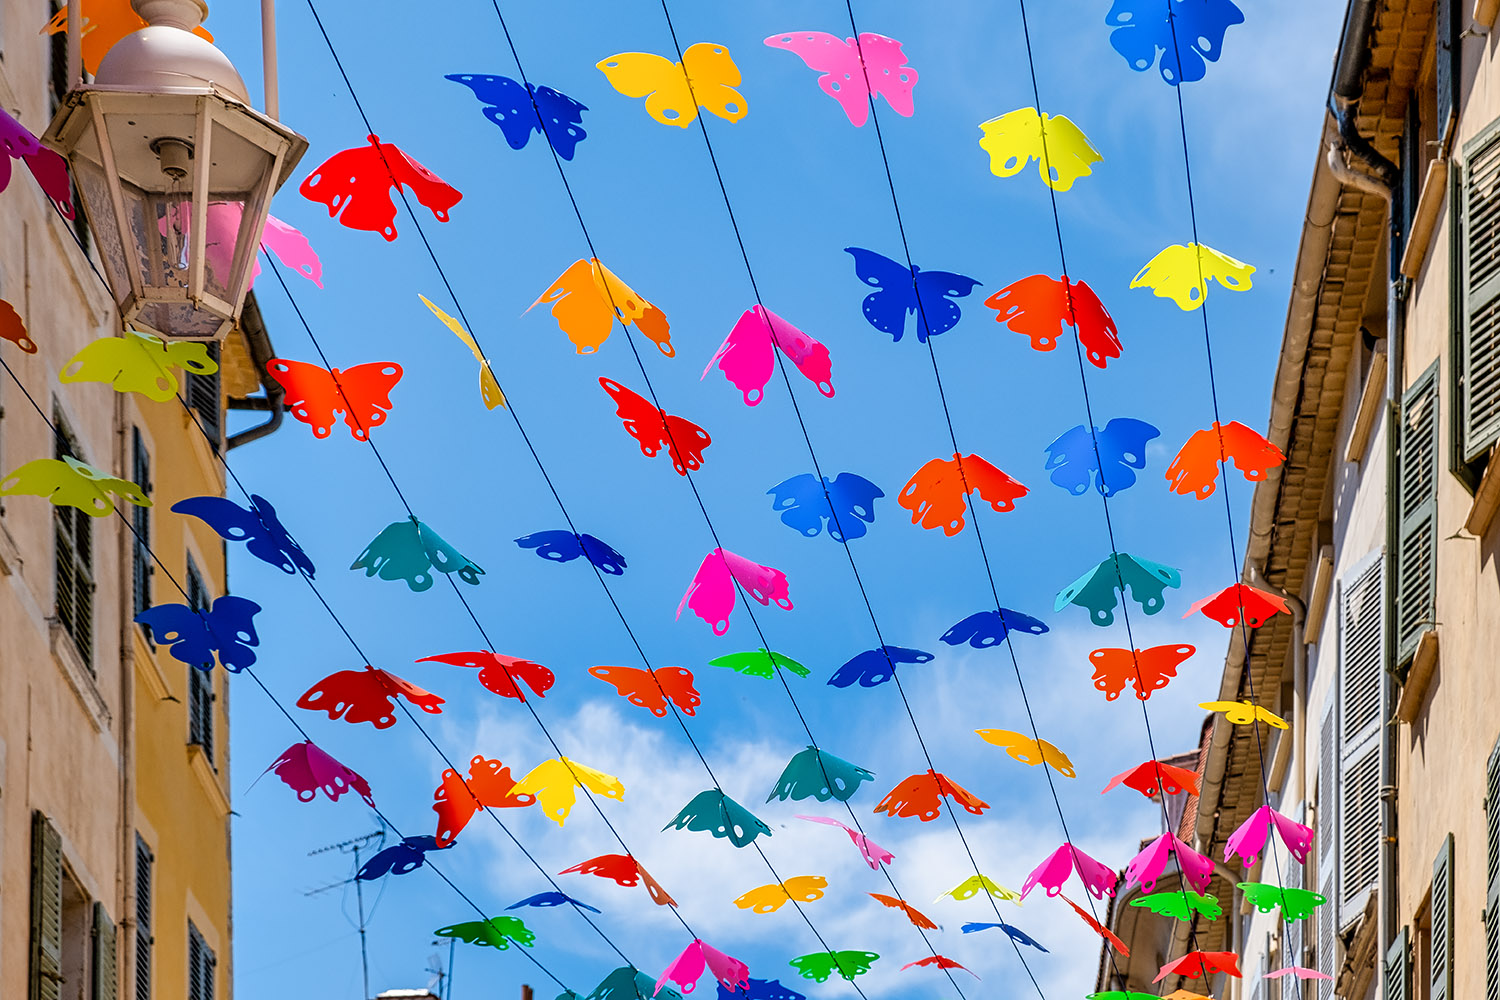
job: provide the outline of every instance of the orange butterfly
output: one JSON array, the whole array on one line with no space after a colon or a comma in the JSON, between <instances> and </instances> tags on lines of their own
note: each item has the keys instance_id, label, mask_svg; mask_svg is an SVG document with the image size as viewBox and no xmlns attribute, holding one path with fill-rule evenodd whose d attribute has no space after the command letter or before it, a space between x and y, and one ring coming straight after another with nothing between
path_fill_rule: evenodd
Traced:
<instances>
[{"instance_id":1,"label":"orange butterfly","mask_svg":"<svg viewBox=\"0 0 1500 1000\"><path fill-rule=\"evenodd\" d=\"M901 910L912 924L923 929L934 930L938 929L938 925L916 908L898 898L879 893L869 893L870 896L886 907Z\"/></svg>"},{"instance_id":2,"label":"orange butterfly","mask_svg":"<svg viewBox=\"0 0 1500 1000\"><path fill-rule=\"evenodd\" d=\"M1124 942L1088 912L1080 907L1069 898L1059 893L1059 897L1065 902L1098 934L1109 942L1121 957L1129 957L1130 951Z\"/></svg>"},{"instance_id":3,"label":"orange butterfly","mask_svg":"<svg viewBox=\"0 0 1500 1000\"><path fill-rule=\"evenodd\" d=\"M782 882L761 886L750 890L734 900L734 904L741 909L750 909L759 914L774 912L789 901L810 902L822 898L828 883L823 876L795 876Z\"/></svg>"},{"instance_id":4,"label":"orange butterfly","mask_svg":"<svg viewBox=\"0 0 1500 1000\"><path fill-rule=\"evenodd\" d=\"M1243 584L1237 583L1193 604L1182 617L1186 618L1198 611L1228 628L1233 628L1238 624L1242 612L1245 626L1257 629L1276 613L1290 614L1288 607L1283 597Z\"/></svg>"},{"instance_id":5,"label":"orange butterfly","mask_svg":"<svg viewBox=\"0 0 1500 1000\"><path fill-rule=\"evenodd\" d=\"M912 775L902 781L876 806L874 811L905 818L918 817L924 822L934 820L941 812L941 797L950 797L970 813L978 815L991 806L938 772L930 770L924 774Z\"/></svg>"},{"instance_id":6,"label":"orange butterfly","mask_svg":"<svg viewBox=\"0 0 1500 1000\"><path fill-rule=\"evenodd\" d=\"M1186 791L1194 795L1199 794L1198 777L1197 772L1152 760L1143 763L1114 777L1100 793L1105 793L1122 784L1150 798L1154 798L1158 793L1158 786L1170 796Z\"/></svg>"},{"instance_id":7,"label":"orange butterfly","mask_svg":"<svg viewBox=\"0 0 1500 1000\"><path fill-rule=\"evenodd\" d=\"M1076 777L1074 766L1066 754L1045 740L1038 741L1013 731L992 729L974 731L985 741L1005 749L1015 759L1031 767L1044 762L1063 775L1070 778Z\"/></svg>"},{"instance_id":8,"label":"orange butterfly","mask_svg":"<svg viewBox=\"0 0 1500 1000\"><path fill-rule=\"evenodd\" d=\"M1286 459L1280 449L1249 427L1236 420L1222 425L1215 423L1209 428L1196 431L1183 446L1167 469L1165 476L1172 491L1184 495L1194 492L1201 501L1215 491L1221 459L1231 460L1250 482L1263 480L1268 470L1281 465Z\"/></svg>"},{"instance_id":9,"label":"orange butterfly","mask_svg":"<svg viewBox=\"0 0 1500 1000\"><path fill-rule=\"evenodd\" d=\"M286 390L286 403L295 419L311 426L317 439L327 439L338 414L343 413L345 422L356 440L367 441L370 428L383 424L393 406L389 395L404 373L402 367L394 362L361 364L345 370L323 368L314 364L274 358L267 361L267 371Z\"/></svg>"},{"instance_id":10,"label":"orange butterfly","mask_svg":"<svg viewBox=\"0 0 1500 1000\"><path fill-rule=\"evenodd\" d=\"M1027 488L987 461L974 454L962 457L954 453L953 460L933 459L926 463L908 481L898 499L899 504L912 512L912 523L920 523L926 529L941 527L949 537L961 531L965 523L965 494L976 492L998 512L1014 510L1014 501L1030 492Z\"/></svg>"},{"instance_id":11,"label":"orange butterfly","mask_svg":"<svg viewBox=\"0 0 1500 1000\"><path fill-rule=\"evenodd\" d=\"M670 328L664 313L629 287L595 257L573 263L527 310L544 303L552 303L551 314L575 346L578 354L593 354L609 338L616 315L624 323L633 323L640 332L656 343L663 354L671 358L676 353L670 342Z\"/></svg>"},{"instance_id":12,"label":"orange butterfly","mask_svg":"<svg viewBox=\"0 0 1500 1000\"><path fill-rule=\"evenodd\" d=\"M1149 699L1152 693L1166 686L1176 675L1177 667L1195 653L1195 647L1187 644L1154 646L1146 649L1102 648L1089 653L1095 668L1093 678L1096 688L1104 692L1108 701L1114 701L1128 684L1134 687L1137 698L1143 701Z\"/></svg>"},{"instance_id":13,"label":"orange butterfly","mask_svg":"<svg viewBox=\"0 0 1500 1000\"><path fill-rule=\"evenodd\" d=\"M0 339L7 340L15 344L25 353L34 354L39 350L37 344L29 338L24 322L13 306L8 302L0 299Z\"/></svg>"},{"instance_id":14,"label":"orange butterfly","mask_svg":"<svg viewBox=\"0 0 1500 1000\"><path fill-rule=\"evenodd\" d=\"M513 792L516 782L512 779L508 768L498 760L477 755L471 759L467 784L454 769L445 769L442 775L442 785L435 791L433 809L439 815L435 838L438 848L449 846L481 807L508 808L531 806L536 800L533 795Z\"/></svg>"},{"instance_id":15,"label":"orange butterfly","mask_svg":"<svg viewBox=\"0 0 1500 1000\"><path fill-rule=\"evenodd\" d=\"M667 698L685 715L694 716L696 707L701 703L701 696L693 687L694 678L692 672L680 667L664 667L653 670L619 666L594 666L589 669L590 674L609 683L632 704L646 708L659 718L667 715Z\"/></svg>"},{"instance_id":16,"label":"orange butterfly","mask_svg":"<svg viewBox=\"0 0 1500 1000\"><path fill-rule=\"evenodd\" d=\"M677 906L676 902L630 854L620 855L606 855L592 858L564 870L558 874L576 873L591 874L610 879L624 887L632 887L643 882L656 905Z\"/></svg>"}]
</instances>

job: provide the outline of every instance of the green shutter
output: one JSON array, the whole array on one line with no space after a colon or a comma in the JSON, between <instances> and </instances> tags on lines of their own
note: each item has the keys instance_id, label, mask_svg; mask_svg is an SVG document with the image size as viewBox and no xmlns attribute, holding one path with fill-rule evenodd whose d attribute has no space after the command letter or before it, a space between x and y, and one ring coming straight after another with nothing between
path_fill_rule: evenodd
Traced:
<instances>
[{"instance_id":1,"label":"green shutter","mask_svg":"<svg viewBox=\"0 0 1500 1000\"><path fill-rule=\"evenodd\" d=\"M118 990L118 979L115 925L109 918L102 903L96 901L93 905L93 974L91 1000L117 1000Z\"/></svg>"},{"instance_id":2,"label":"green shutter","mask_svg":"<svg viewBox=\"0 0 1500 1000\"><path fill-rule=\"evenodd\" d=\"M1410 977L1408 935L1408 927L1402 927L1386 954L1384 964L1384 1000L1407 1000L1410 995Z\"/></svg>"},{"instance_id":3,"label":"green shutter","mask_svg":"<svg viewBox=\"0 0 1500 1000\"><path fill-rule=\"evenodd\" d=\"M1435 361L1403 395L1397 459L1398 547L1396 555L1396 638L1398 663L1410 660L1422 632L1434 622L1436 569L1439 402L1436 377L1439 364Z\"/></svg>"},{"instance_id":4,"label":"green shutter","mask_svg":"<svg viewBox=\"0 0 1500 1000\"><path fill-rule=\"evenodd\" d=\"M1453 973L1452 964L1454 937L1453 916L1453 865L1454 839L1451 833L1446 836L1434 862L1430 909L1431 921L1430 989L1427 1000L1451 1000L1453 989Z\"/></svg>"},{"instance_id":5,"label":"green shutter","mask_svg":"<svg viewBox=\"0 0 1500 1000\"><path fill-rule=\"evenodd\" d=\"M1435 53L1435 81L1436 123L1440 151L1445 150L1451 127L1456 120L1461 80L1461 32L1460 9L1470 0L1437 0L1434 13Z\"/></svg>"},{"instance_id":6,"label":"green shutter","mask_svg":"<svg viewBox=\"0 0 1500 1000\"><path fill-rule=\"evenodd\" d=\"M60 836L42 813L36 811L33 815L32 832L29 1000L58 1000L61 986L62 904L62 867Z\"/></svg>"},{"instance_id":7,"label":"green shutter","mask_svg":"<svg viewBox=\"0 0 1500 1000\"><path fill-rule=\"evenodd\" d=\"M1461 325L1459 358L1461 363L1460 398L1463 445L1459 456L1467 463L1484 456L1500 435L1500 121L1496 121L1464 146L1459 182L1458 243L1459 260L1456 309Z\"/></svg>"},{"instance_id":8,"label":"green shutter","mask_svg":"<svg viewBox=\"0 0 1500 1000\"><path fill-rule=\"evenodd\" d=\"M1329 795L1329 803L1337 801L1336 838L1329 875L1336 875L1337 895L1332 897L1337 930L1343 930L1362 913L1377 880L1380 837L1379 750L1383 719L1382 690L1385 632L1384 561L1376 551L1347 573L1339 583L1339 616L1337 706L1336 795ZM1320 790L1320 806L1325 802Z\"/></svg>"}]
</instances>

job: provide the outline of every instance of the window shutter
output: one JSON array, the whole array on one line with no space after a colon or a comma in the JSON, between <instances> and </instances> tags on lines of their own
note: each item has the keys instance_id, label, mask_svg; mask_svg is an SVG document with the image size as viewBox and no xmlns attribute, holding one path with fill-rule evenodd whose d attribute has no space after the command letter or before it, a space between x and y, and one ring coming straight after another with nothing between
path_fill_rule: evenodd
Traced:
<instances>
[{"instance_id":1,"label":"window shutter","mask_svg":"<svg viewBox=\"0 0 1500 1000\"><path fill-rule=\"evenodd\" d=\"M1406 663L1413 654L1422 631L1434 621L1438 463L1438 399L1436 375L1439 363L1434 362L1403 395L1397 460L1399 528L1396 574L1396 637L1398 662Z\"/></svg>"},{"instance_id":2,"label":"window shutter","mask_svg":"<svg viewBox=\"0 0 1500 1000\"><path fill-rule=\"evenodd\" d=\"M1334 983L1339 971L1337 961L1335 941L1334 916L1329 911L1332 907L1327 906L1314 911L1314 917L1307 919L1315 919L1317 924L1316 968L1333 979L1318 981L1317 996L1318 1000L1332 1000ZM1334 898L1334 874L1330 871L1325 874L1321 894L1330 900Z\"/></svg>"},{"instance_id":3,"label":"window shutter","mask_svg":"<svg viewBox=\"0 0 1500 1000\"><path fill-rule=\"evenodd\" d=\"M1500 1000L1500 742L1496 742L1488 761L1486 795L1484 804L1486 819L1486 863L1487 885L1486 906L1483 917L1486 954L1486 1000Z\"/></svg>"},{"instance_id":4,"label":"window shutter","mask_svg":"<svg viewBox=\"0 0 1500 1000\"><path fill-rule=\"evenodd\" d=\"M135 879L134 992L135 1000L151 1000L152 948L152 903L154 856L145 842L138 834L136 840Z\"/></svg>"},{"instance_id":5,"label":"window shutter","mask_svg":"<svg viewBox=\"0 0 1500 1000\"><path fill-rule=\"evenodd\" d=\"M1430 960L1431 982L1427 1000L1451 1000L1453 983L1452 956L1454 937L1452 917L1453 899L1453 835L1449 832L1434 862L1431 892L1431 956Z\"/></svg>"},{"instance_id":6,"label":"window shutter","mask_svg":"<svg viewBox=\"0 0 1500 1000\"><path fill-rule=\"evenodd\" d=\"M1441 149L1445 148L1451 126L1454 122L1459 101L1459 89L1461 82L1461 36L1460 7L1464 0L1437 0L1434 18L1436 114L1437 133Z\"/></svg>"},{"instance_id":7,"label":"window shutter","mask_svg":"<svg viewBox=\"0 0 1500 1000\"><path fill-rule=\"evenodd\" d=\"M1402 927L1386 954L1384 964L1384 1000L1407 1000L1410 995L1410 968L1409 964L1408 927Z\"/></svg>"},{"instance_id":8,"label":"window shutter","mask_svg":"<svg viewBox=\"0 0 1500 1000\"><path fill-rule=\"evenodd\" d=\"M60 837L42 812L35 812L32 821L30 982L29 1000L58 1000L61 986L62 890L62 866Z\"/></svg>"},{"instance_id":9,"label":"window shutter","mask_svg":"<svg viewBox=\"0 0 1500 1000\"><path fill-rule=\"evenodd\" d=\"M220 387L220 371L208 375L186 372L184 396L189 407L196 411L198 421L213 447L218 448L222 430ZM219 348L217 344L209 344L209 355L215 362L219 361Z\"/></svg>"},{"instance_id":10,"label":"window shutter","mask_svg":"<svg viewBox=\"0 0 1500 1000\"><path fill-rule=\"evenodd\" d=\"M1461 302L1456 304L1462 323L1460 392L1461 396L1462 459L1469 463L1485 454L1500 435L1500 122L1496 122L1464 146L1459 183L1461 203L1458 214Z\"/></svg>"},{"instance_id":11,"label":"window shutter","mask_svg":"<svg viewBox=\"0 0 1500 1000\"><path fill-rule=\"evenodd\" d=\"M189 967L188 1000L213 1000L216 959L193 924L189 920Z\"/></svg>"},{"instance_id":12,"label":"window shutter","mask_svg":"<svg viewBox=\"0 0 1500 1000\"><path fill-rule=\"evenodd\" d=\"M102 903L96 901L93 905L93 927L92 931L93 947L93 972L91 1000L117 1000L118 990L118 979L115 925L109 918Z\"/></svg>"},{"instance_id":13,"label":"window shutter","mask_svg":"<svg viewBox=\"0 0 1500 1000\"><path fill-rule=\"evenodd\" d=\"M1414 91L1408 97L1406 114L1399 149L1401 175L1400 180L1400 251L1410 238L1412 222L1425 178L1425 163L1420 112L1420 101Z\"/></svg>"},{"instance_id":14,"label":"window shutter","mask_svg":"<svg viewBox=\"0 0 1500 1000\"><path fill-rule=\"evenodd\" d=\"M1340 588L1340 617L1337 740L1337 874L1337 922L1340 930L1360 915L1377 876L1379 845L1379 745L1381 733L1384 623L1383 561L1376 552L1350 574L1352 578Z\"/></svg>"},{"instance_id":15,"label":"window shutter","mask_svg":"<svg viewBox=\"0 0 1500 1000\"><path fill-rule=\"evenodd\" d=\"M203 668L189 667L189 731L188 744L202 746L211 766L215 764L214 749L214 724L213 707L214 699L212 673L214 663L211 658ZM211 603L208 591L194 562L190 556L187 561L186 588L188 604L195 611L206 611Z\"/></svg>"},{"instance_id":16,"label":"window shutter","mask_svg":"<svg viewBox=\"0 0 1500 1000\"><path fill-rule=\"evenodd\" d=\"M149 548L151 537L150 507L132 507L132 522L134 530L132 568L134 613L138 615L151 606L151 588L152 562ZM140 430L137 426L133 431L133 459L132 480L149 496L152 491L149 457ZM150 635L148 626L143 626L149 639Z\"/></svg>"}]
</instances>

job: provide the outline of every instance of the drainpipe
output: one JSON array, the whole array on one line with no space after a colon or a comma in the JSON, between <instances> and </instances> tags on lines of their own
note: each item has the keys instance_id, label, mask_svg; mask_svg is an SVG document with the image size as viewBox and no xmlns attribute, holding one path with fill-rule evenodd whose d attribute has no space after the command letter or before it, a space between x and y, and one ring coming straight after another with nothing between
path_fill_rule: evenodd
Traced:
<instances>
[{"instance_id":1,"label":"drainpipe","mask_svg":"<svg viewBox=\"0 0 1500 1000\"><path fill-rule=\"evenodd\" d=\"M268 372L267 366L274 356L273 347L252 292L245 299L239 326L245 337L251 358L265 392L264 407L259 400L230 400L229 409L266 409L271 414L267 420L230 436L225 444L227 451L269 435L279 428L284 418L285 389Z\"/></svg>"},{"instance_id":2,"label":"drainpipe","mask_svg":"<svg viewBox=\"0 0 1500 1000\"><path fill-rule=\"evenodd\" d=\"M119 854L117 880L120 890L120 909L117 913L117 924L122 932L118 952L123 982L133 982L137 957L134 946L125 946L126 939L134 941L137 887L135 883L135 761L134 757L135 697L133 583L134 535L127 527L120 532L118 598L120 602L119 658L120 674L119 746L120 750ZM115 393L114 425L116 429L117 467L122 478L133 479L133 452L125 394Z\"/></svg>"}]
</instances>

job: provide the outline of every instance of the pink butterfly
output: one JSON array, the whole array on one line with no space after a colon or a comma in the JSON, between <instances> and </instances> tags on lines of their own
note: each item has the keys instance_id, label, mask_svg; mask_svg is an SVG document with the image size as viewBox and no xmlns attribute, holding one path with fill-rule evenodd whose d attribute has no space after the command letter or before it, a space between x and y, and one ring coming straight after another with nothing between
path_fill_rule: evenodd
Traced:
<instances>
[{"instance_id":1,"label":"pink butterfly","mask_svg":"<svg viewBox=\"0 0 1500 1000\"><path fill-rule=\"evenodd\" d=\"M37 137L6 112L0 108L0 192L8 186L12 173L11 159L23 159L44 192L63 216L70 220L75 219L75 210L71 200L71 183L66 160L55 151L42 145Z\"/></svg>"},{"instance_id":2,"label":"pink butterfly","mask_svg":"<svg viewBox=\"0 0 1500 1000\"><path fill-rule=\"evenodd\" d=\"M748 967L741 961L718 951L695 938L666 969L657 981L653 996L657 996L668 981L678 983L684 996L692 992L706 967L725 990L732 991L748 989Z\"/></svg>"},{"instance_id":3,"label":"pink butterfly","mask_svg":"<svg viewBox=\"0 0 1500 1000\"><path fill-rule=\"evenodd\" d=\"M1213 863L1211 859L1194 851L1173 834L1167 833L1160 836L1132 859L1126 869L1125 878L1127 889L1131 883L1139 883L1147 893L1153 893L1158 879L1171 855L1175 854L1185 881L1201 894L1207 892L1213 872Z\"/></svg>"},{"instance_id":4,"label":"pink butterfly","mask_svg":"<svg viewBox=\"0 0 1500 1000\"><path fill-rule=\"evenodd\" d=\"M1271 972L1265 973L1263 978L1270 979L1278 979L1288 975L1293 975L1300 979L1331 981L1333 977L1317 970L1298 966L1288 966Z\"/></svg>"},{"instance_id":5,"label":"pink butterfly","mask_svg":"<svg viewBox=\"0 0 1500 1000\"><path fill-rule=\"evenodd\" d=\"M774 350L778 347L817 388L826 398L835 395L831 382L831 363L828 349L824 345L763 306L757 305L745 311L704 370L700 382L716 363L730 381L742 392L746 406L756 406L763 398L763 391L775 368Z\"/></svg>"},{"instance_id":6,"label":"pink butterfly","mask_svg":"<svg viewBox=\"0 0 1500 1000\"><path fill-rule=\"evenodd\" d=\"M1020 893L1023 899L1036 885L1042 885L1049 897L1058 895L1064 882L1075 869L1088 891L1097 899L1102 899L1106 894L1114 896L1117 876L1114 870L1090 857L1069 843L1064 843L1027 876Z\"/></svg>"},{"instance_id":7,"label":"pink butterfly","mask_svg":"<svg viewBox=\"0 0 1500 1000\"><path fill-rule=\"evenodd\" d=\"M821 824L838 827L844 830L859 850L865 861L872 870L878 870L881 864L890 864L894 859L894 855L863 834L832 818L798 814L796 818Z\"/></svg>"},{"instance_id":8,"label":"pink butterfly","mask_svg":"<svg viewBox=\"0 0 1500 1000\"><path fill-rule=\"evenodd\" d=\"M683 607L687 607L710 625L717 636L727 632L729 617L735 603L735 581L760 604L767 605L773 600L784 610L792 610L786 575L779 570L758 564L718 547L705 557L676 611L679 619Z\"/></svg>"},{"instance_id":9,"label":"pink butterfly","mask_svg":"<svg viewBox=\"0 0 1500 1000\"><path fill-rule=\"evenodd\" d=\"M336 801L349 790L357 792L371 808L375 807L370 786L364 778L323 751L309 740L289 746L264 773L275 772L282 781L296 792L299 800L305 802L312 801L320 788L331 801Z\"/></svg>"},{"instance_id":10,"label":"pink butterfly","mask_svg":"<svg viewBox=\"0 0 1500 1000\"><path fill-rule=\"evenodd\" d=\"M862 127L868 118L871 92L885 97L893 110L906 118L914 114L913 89L918 80L918 72L907 64L901 42L875 33L860 33L857 46L854 38L842 40L825 32L800 31L774 35L764 40L766 45L796 53L810 69L822 73L818 80L819 87L840 103L853 126Z\"/></svg>"},{"instance_id":11,"label":"pink butterfly","mask_svg":"<svg viewBox=\"0 0 1500 1000\"><path fill-rule=\"evenodd\" d=\"M1246 866L1253 866L1266 844L1269 827L1273 825L1288 849L1300 864L1305 863L1314 837L1312 828L1296 822L1284 816L1269 806L1261 806L1228 839L1224 853L1225 861L1238 854Z\"/></svg>"}]
</instances>

